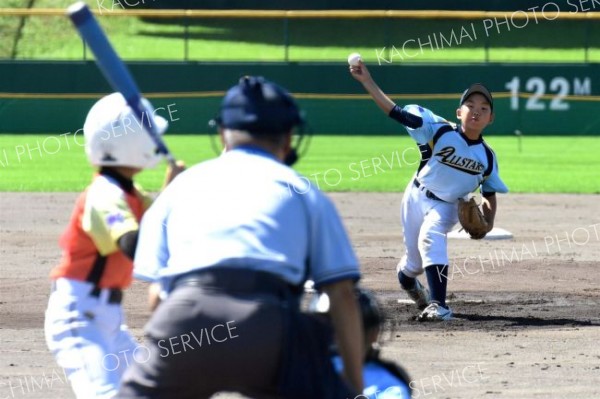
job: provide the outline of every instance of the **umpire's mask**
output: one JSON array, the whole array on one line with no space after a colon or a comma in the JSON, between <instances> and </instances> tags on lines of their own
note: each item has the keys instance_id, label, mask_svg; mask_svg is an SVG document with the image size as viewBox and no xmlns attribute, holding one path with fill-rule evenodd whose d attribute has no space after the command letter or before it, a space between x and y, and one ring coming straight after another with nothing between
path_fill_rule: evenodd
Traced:
<instances>
[{"instance_id":1,"label":"umpire's mask","mask_svg":"<svg viewBox=\"0 0 600 399\"><path fill-rule=\"evenodd\" d=\"M296 126L300 127L298 140L293 146L283 162L287 165L291 165L297 161L299 157L297 150L303 138L302 128L304 124L304 119L293 97L282 87L261 77L245 76L240 79L239 83L228 90L221 104L219 116L214 120L218 125L225 128L246 131L255 136L265 135L284 134L288 132Z\"/></svg>"}]
</instances>

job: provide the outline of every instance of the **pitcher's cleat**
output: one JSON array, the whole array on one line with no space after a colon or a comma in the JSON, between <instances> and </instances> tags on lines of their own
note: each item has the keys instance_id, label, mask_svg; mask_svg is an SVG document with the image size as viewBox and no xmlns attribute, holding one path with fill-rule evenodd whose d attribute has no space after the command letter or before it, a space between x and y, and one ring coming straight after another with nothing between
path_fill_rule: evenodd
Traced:
<instances>
[{"instance_id":1,"label":"pitcher's cleat","mask_svg":"<svg viewBox=\"0 0 600 399\"><path fill-rule=\"evenodd\" d=\"M428 305L421 313L417 318L417 320L422 322L425 321L447 321L452 319L453 314L450 308L446 308L434 302Z\"/></svg>"}]
</instances>

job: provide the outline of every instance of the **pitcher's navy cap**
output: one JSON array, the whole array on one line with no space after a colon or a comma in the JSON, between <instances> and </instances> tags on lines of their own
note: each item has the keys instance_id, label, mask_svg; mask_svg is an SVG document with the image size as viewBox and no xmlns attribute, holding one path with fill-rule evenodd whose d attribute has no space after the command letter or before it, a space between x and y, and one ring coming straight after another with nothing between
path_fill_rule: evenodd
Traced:
<instances>
[{"instance_id":1,"label":"pitcher's navy cap","mask_svg":"<svg viewBox=\"0 0 600 399\"><path fill-rule=\"evenodd\" d=\"M468 88L464 91L461 97L459 105L461 105L467 100L469 96L475 93L478 93L484 96L490 105L491 112L493 109L493 98L491 93L485 86L480 83L474 83Z\"/></svg>"},{"instance_id":2,"label":"pitcher's navy cap","mask_svg":"<svg viewBox=\"0 0 600 399\"><path fill-rule=\"evenodd\" d=\"M240 79L239 83L228 90L221 104L219 116L216 121L222 127L258 134L263 133L268 134L285 133L290 131L295 126L304 123L299 108L290 94L280 86L259 76L245 76Z\"/></svg>"}]
</instances>

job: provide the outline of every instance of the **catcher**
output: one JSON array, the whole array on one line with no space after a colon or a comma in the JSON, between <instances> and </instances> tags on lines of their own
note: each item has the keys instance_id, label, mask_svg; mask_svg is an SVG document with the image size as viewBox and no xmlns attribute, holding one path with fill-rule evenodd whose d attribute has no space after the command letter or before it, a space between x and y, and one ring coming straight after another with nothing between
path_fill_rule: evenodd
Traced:
<instances>
[{"instance_id":1,"label":"catcher","mask_svg":"<svg viewBox=\"0 0 600 399\"><path fill-rule=\"evenodd\" d=\"M380 355L379 337L384 325L385 315L375 296L372 292L362 288L355 288L355 294L360 308L364 338L364 355L363 372L364 388L362 395L358 395L353 399L410 399L412 395L411 379L407 372L399 365L391 361L383 359ZM309 310L317 316L329 318L329 297L325 292L313 297L309 305ZM342 359L337 351L335 342L331 342L332 361L340 374L343 369Z\"/></svg>"},{"instance_id":2,"label":"catcher","mask_svg":"<svg viewBox=\"0 0 600 399\"><path fill-rule=\"evenodd\" d=\"M446 296L448 269L447 234L460 218L464 229L475 239L481 239L492 230L497 207L496 193L505 193L509 191L500 178L495 154L482 138L482 132L494 119L492 93L480 83L473 84L462 93L456 115L461 124L453 124L418 105L409 105L403 108L395 104L375 83L362 60L358 65L349 67L351 75L361 83L376 103L387 115L405 126L409 134L417 143L421 152L421 160L414 178L408 183L403 196L401 216L404 233L405 253L396 268L400 284L421 311L417 319L421 321L439 321L452 319L452 312L446 303ZM467 196L478 188L482 191L482 213L474 200L466 201ZM430 293L416 278L425 271Z\"/></svg>"}]
</instances>

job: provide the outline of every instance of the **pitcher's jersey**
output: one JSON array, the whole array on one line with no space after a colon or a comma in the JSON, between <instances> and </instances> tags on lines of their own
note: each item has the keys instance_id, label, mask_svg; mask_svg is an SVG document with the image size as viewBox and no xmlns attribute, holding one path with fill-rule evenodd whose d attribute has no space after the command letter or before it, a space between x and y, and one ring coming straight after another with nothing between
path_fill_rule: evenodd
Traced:
<instances>
[{"instance_id":1,"label":"pitcher's jersey","mask_svg":"<svg viewBox=\"0 0 600 399\"><path fill-rule=\"evenodd\" d=\"M403 110L422 119L422 126L413 128L406 126L407 131L419 145L422 160L416 175L419 182L441 199L452 203L481 187L481 191L484 196L491 195L497 192L505 194L509 190L500 178L495 154L485 142L481 136L476 140L471 140L463 134L460 126L456 126L436 115L429 110L417 105L408 105Z\"/></svg>"},{"instance_id":2,"label":"pitcher's jersey","mask_svg":"<svg viewBox=\"0 0 600 399\"><path fill-rule=\"evenodd\" d=\"M62 277L90 282L101 288L126 288L132 281L133 262L118 248L117 241L122 235L128 232L138 230L141 217L150 204L152 200L133 186L125 188L113 177L100 174L96 176L91 184L78 198L68 226L60 239L60 245L63 250L62 261L51 271L50 278L55 279Z\"/></svg>"}]
</instances>

